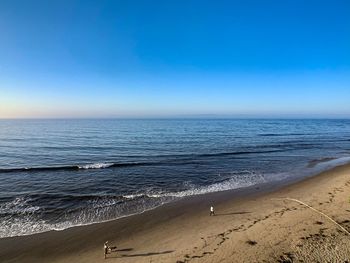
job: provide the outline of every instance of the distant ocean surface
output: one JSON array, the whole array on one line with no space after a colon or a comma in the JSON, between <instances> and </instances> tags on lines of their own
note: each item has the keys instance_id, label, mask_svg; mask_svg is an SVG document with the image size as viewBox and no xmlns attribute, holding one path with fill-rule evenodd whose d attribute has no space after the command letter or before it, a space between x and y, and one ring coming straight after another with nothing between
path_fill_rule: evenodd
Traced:
<instances>
[{"instance_id":1,"label":"distant ocean surface","mask_svg":"<svg viewBox=\"0 0 350 263\"><path fill-rule=\"evenodd\" d=\"M124 120L115 119L111 120L0 120L0 237L6 237L36 233L54 229L59 230L78 225L100 222L142 212L182 197L245 187L268 182L312 175L324 170L350 161L350 120L252 120L218 119Z\"/></svg>"}]
</instances>

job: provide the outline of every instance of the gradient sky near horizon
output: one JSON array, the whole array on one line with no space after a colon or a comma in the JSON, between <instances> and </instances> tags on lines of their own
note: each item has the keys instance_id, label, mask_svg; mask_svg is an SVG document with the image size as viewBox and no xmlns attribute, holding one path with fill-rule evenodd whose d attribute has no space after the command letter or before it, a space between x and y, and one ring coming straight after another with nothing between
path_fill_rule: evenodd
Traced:
<instances>
[{"instance_id":1,"label":"gradient sky near horizon","mask_svg":"<svg viewBox=\"0 0 350 263\"><path fill-rule=\"evenodd\" d=\"M70 0L34 1L0 0L0 118L99 117L229 116L240 117L350 117L350 1L306 1L302 0L268 1L196 1L180 0L174 1L78 1Z\"/></svg>"}]
</instances>

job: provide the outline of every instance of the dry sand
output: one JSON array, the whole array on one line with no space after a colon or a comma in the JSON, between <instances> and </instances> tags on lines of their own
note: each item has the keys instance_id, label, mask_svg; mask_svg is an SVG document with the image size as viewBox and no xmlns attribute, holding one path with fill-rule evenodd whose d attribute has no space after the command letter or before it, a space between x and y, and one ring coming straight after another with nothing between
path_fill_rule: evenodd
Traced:
<instances>
[{"instance_id":1,"label":"dry sand","mask_svg":"<svg viewBox=\"0 0 350 263\"><path fill-rule=\"evenodd\" d=\"M141 214L104 223L71 228L63 231L54 231L28 236L0 239L0 262L87 262L196 262L350 262L350 236L338 226L322 215L304 206L292 201L277 199L288 197L300 200L328 215L349 231L350 227L350 165L344 165L310 178L281 187L268 185L241 190L223 192L187 198ZM117 250L108 255L107 259L103 260L103 244L108 239L112 247L117 244ZM209 217L209 207L213 204L216 210L216 216Z\"/></svg>"}]
</instances>

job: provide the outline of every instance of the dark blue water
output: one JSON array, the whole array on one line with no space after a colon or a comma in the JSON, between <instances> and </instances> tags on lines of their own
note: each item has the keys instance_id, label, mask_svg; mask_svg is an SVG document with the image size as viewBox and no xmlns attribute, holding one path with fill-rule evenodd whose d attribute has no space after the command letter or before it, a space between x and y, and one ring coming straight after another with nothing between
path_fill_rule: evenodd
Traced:
<instances>
[{"instance_id":1,"label":"dark blue water","mask_svg":"<svg viewBox=\"0 0 350 263\"><path fill-rule=\"evenodd\" d=\"M256 184L289 178L306 176L348 161L350 156L350 120L214 120L194 119L177 120L0 120L0 237L28 234L55 229L64 229L71 226L103 221L141 212L185 196L245 187Z\"/></svg>"}]
</instances>

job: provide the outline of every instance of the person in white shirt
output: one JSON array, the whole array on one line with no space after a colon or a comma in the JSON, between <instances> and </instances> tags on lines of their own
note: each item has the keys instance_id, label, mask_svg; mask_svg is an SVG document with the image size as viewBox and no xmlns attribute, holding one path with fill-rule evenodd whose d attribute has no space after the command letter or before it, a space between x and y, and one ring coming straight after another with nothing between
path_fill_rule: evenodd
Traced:
<instances>
[{"instance_id":1,"label":"person in white shirt","mask_svg":"<svg viewBox=\"0 0 350 263\"><path fill-rule=\"evenodd\" d=\"M106 260L107 254L113 253L111 252L116 252L117 246L110 246L108 241L107 240L104 244L104 257Z\"/></svg>"},{"instance_id":2,"label":"person in white shirt","mask_svg":"<svg viewBox=\"0 0 350 263\"><path fill-rule=\"evenodd\" d=\"M106 255L107 255L110 249L109 248L108 242L107 240L104 244L104 257L106 260Z\"/></svg>"},{"instance_id":3,"label":"person in white shirt","mask_svg":"<svg viewBox=\"0 0 350 263\"><path fill-rule=\"evenodd\" d=\"M210 208L210 216L214 216L215 215L214 211L214 207L212 205Z\"/></svg>"}]
</instances>

